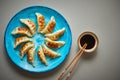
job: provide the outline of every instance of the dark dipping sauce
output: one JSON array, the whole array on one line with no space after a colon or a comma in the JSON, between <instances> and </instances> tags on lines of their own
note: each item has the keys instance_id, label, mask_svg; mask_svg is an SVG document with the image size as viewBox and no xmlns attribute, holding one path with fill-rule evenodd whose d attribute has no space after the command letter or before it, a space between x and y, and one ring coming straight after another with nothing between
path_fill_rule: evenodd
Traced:
<instances>
[{"instance_id":1,"label":"dark dipping sauce","mask_svg":"<svg viewBox=\"0 0 120 80\"><path fill-rule=\"evenodd\" d=\"M86 42L87 44L86 50L87 49L92 49L93 48L95 44L95 40L94 37L88 34L87 34L83 36L82 36L80 40L80 43L82 47Z\"/></svg>"}]
</instances>

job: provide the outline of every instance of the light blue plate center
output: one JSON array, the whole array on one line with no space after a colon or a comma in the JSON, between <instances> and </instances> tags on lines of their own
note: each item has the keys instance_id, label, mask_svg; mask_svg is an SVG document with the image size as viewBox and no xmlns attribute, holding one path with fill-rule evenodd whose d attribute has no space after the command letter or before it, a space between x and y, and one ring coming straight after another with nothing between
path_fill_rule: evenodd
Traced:
<instances>
[{"instance_id":1,"label":"light blue plate center","mask_svg":"<svg viewBox=\"0 0 120 80\"><path fill-rule=\"evenodd\" d=\"M44 35L36 32L36 33L32 38L32 39L34 42L36 46L37 47L38 47L42 44L44 44Z\"/></svg>"}]
</instances>

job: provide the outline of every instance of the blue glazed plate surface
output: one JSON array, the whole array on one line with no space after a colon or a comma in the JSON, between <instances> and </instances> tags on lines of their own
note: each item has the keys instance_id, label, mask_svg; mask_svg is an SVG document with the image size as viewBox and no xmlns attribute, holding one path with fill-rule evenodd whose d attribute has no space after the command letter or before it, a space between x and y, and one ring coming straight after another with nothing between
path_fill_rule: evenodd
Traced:
<instances>
[{"instance_id":1,"label":"blue glazed plate surface","mask_svg":"<svg viewBox=\"0 0 120 80\"><path fill-rule=\"evenodd\" d=\"M52 70L61 64L65 59L69 53L71 46L72 40L72 36L70 28L67 22L63 16L56 11L50 8L42 6L31 6L33 7L29 7L22 10L15 15L10 21L7 26L4 37L4 43L7 53L9 57L12 61L14 63L19 67L22 69L23 69L30 72L46 72ZM37 12L40 13L45 17L46 24L48 23L52 15L53 17L54 15L56 22L56 23L55 27L53 31L54 32L64 27L66 28L65 32L64 33L58 40L59 41L65 41L65 45L62 47L58 49L52 49L55 51L61 54L61 56L57 58L52 59L48 57L46 57L46 58L48 62L48 66L46 66L43 64L41 62L38 57L37 53L38 49L41 44L45 44L44 39L44 35L37 33L37 30L35 36L33 37L32 38L35 44L36 48L35 57L34 61L35 67L34 67L30 64L27 62L27 56L26 54L22 61L20 58L20 50L21 44L18 48L14 49L13 45L14 45L15 38L19 36L15 36L11 35L11 33L16 27L21 26L26 26L20 22L20 19L29 18L36 24L36 29L38 25L37 26L37 21L35 13Z\"/></svg>"}]
</instances>

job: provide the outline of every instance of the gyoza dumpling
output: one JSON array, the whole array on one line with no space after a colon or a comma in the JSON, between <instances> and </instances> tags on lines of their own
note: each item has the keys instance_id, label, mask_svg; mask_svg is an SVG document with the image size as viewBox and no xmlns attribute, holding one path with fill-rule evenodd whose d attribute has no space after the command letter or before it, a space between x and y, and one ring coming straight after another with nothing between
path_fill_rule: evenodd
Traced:
<instances>
[{"instance_id":1,"label":"gyoza dumpling","mask_svg":"<svg viewBox=\"0 0 120 80\"><path fill-rule=\"evenodd\" d=\"M27 25L30 30L30 31L32 34L33 36L35 34L36 30L36 26L34 22L28 18L24 19L20 19L20 20L23 24Z\"/></svg>"},{"instance_id":2,"label":"gyoza dumpling","mask_svg":"<svg viewBox=\"0 0 120 80\"><path fill-rule=\"evenodd\" d=\"M39 13L36 13L38 26L38 32L39 32L45 28L45 20L43 15Z\"/></svg>"},{"instance_id":3,"label":"gyoza dumpling","mask_svg":"<svg viewBox=\"0 0 120 80\"><path fill-rule=\"evenodd\" d=\"M45 45L42 45L42 48L45 55L51 58L59 57L60 55L61 54L57 53L49 48Z\"/></svg>"},{"instance_id":4,"label":"gyoza dumpling","mask_svg":"<svg viewBox=\"0 0 120 80\"><path fill-rule=\"evenodd\" d=\"M52 16L50 21L49 21L47 25L41 32L41 33L46 34L51 33L53 30L56 23L54 16Z\"/></svg>"},{"instance_id":5,"label":"gyoza dumpling","mask_svg":"<svg viewBox=\"0 0 120 80\"><path fill-rule=\"evenodd\" d=\"M16 28L12 31L13 36L14 35L19 34L24 34L30 37L32 37L32 35L29 29L24 27L18 27Z\"/></svg>"},{"instance_id":6,"label":"gyoza dumpling","mask_svg":"<svg viewBox=\"0 0 120 80\"><path fill-rule=\"evenodd\" d=\"M17 38L16 37L14 44L14 48L15 48L22 43L30 41L32 41L32 39L27 37L28 36L22 36Z\"/></svg>"},{"instance_id":7,"label":"gyoza dumpling","mask_svg":"<svg viewBox=\"0 0 120 80\"><path fill-rule=\"evenodd\" d=\"M44 35L52 40L56 40L61 36L64 34L65 28L63 28L55 32L50 34L49 34Z\"/></svg>"},{"instance_id":8,"label":"gyoza dumpling","mask_svg":"<svg viewBox=\"0 0 120 80\"><path fill-rule=\"evenodd\" d=\"M24 44L20 50L20 54L21 58L21 60L30 48L34 47L34 43L32 42L28 42Z\"/></svg>"},{"instance_id":9,"label":"gyoza dumpling","mask_svg":"<svg viewBox=\"0 0 120 80\"><path fill-rule=\"evenodd\" d=\"M28 62L34 66L34 59L35 51L35 47L33 47L28 50L28 54L27 58Z\"/></svg>"},{"instance_id":10,"label":"gyoza dumpling","mask_svg":"<svg viewBox=\"0 0 120 80\"><path fill-rule=\"evenodd\" d=\"M63 41L53 41L48 38L44 38L45 42L46 40L46 45L51 48L59 48L65 44L65 42Z\"/></svg>"},{"instance_id":11,"label":"gyoza dumpling","mask_svg":"<svg viewBox=\"0 0 120 80\"><path fill-rule=\"evenodd\" d=\"M47 61L46 60L45 55L44 55L42 47L40 46L39 50L38 51L38 56L43 63L47 65L48 65Z\"/></svg>"}]
</instances>

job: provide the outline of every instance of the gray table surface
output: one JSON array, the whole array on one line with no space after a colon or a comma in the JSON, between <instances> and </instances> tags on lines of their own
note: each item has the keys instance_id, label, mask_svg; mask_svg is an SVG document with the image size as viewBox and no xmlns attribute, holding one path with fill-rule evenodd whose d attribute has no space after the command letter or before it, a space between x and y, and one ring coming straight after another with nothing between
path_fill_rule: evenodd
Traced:
<instances>
[{"instance_id":1,"label":"gray table surface","mask_svg":"<svg viewBox=\"0 0 120 80\"><path fill-rule=\"evenodd\" d=\"M120 1L118 0L1 0L0 3L0 53L0 80L57 80L58 75L62 72L64 68L75 54L79 50L76 42L79 35L80 34L85 31L92 31L97 34L100 42L97 51L93 53L95 55L89 56L83 56L80 60L80 61L75 70L72 74L70 78L70 80L120 80L120 29ZM69 24L72 32L72 40L73 38L71 50L69 54L65 60L60 66L53 70L49 72L45 73L30 73L20 69L10 61L5 51L4 44L4 33L7 25L11 18L19 11L27 7L32 6L36 6L34 5L46 6L54 9L60 13L65 17Z\"/></svg>"}]
</instances>

